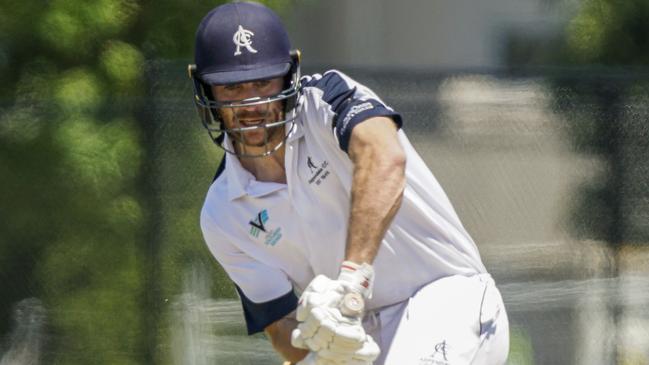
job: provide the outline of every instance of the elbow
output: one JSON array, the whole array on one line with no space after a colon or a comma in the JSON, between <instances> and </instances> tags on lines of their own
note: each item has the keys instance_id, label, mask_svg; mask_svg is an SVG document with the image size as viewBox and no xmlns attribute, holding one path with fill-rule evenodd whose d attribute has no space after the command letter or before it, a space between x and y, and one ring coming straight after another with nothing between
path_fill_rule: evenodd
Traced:
<instances>
[{"instance_id":1,"label":"elbow","mask_svg":"<svg viewBox=\"0 0 649 365\"><path fill-rule=\"evenodd\" d=\"M378 163L375 165L376 169L373 173L378 179L382 190L393 198L395 206L399 206L406 186L406 155L400 145L395 148L387 149L384 148L377 159Z\"/></svg>"},{"instance_id":2,"label":"elbow","mask_svg":"<svg viewBox=\"0 0 649 365\"><path fill-rule=\"evenodd\" d=\"M390 202L388 214L386 216L387 219L385 223L387 226L400 207L403 199L403 195L406 187L406 155L400 145L393 151L387 154L382 158L383 162L383 170L381 174L381 188L387 196L385 196Z\"/></svg>"},{"instance_id":3,"label":"elbow","mask_svg":"<svg viewBox=\"0 0 649 365\"><path fill-rule=\"evenodd\" d=\"M384 166L385 172L391 176L399 182L401 186L405 185L406 155L405 151L403 149L399 144L390 149L382 159L385 165Z\"/></svg>"},{"instance_id":4,"label":"elbow","mask_svg":"<svg viewBox=\"0 0 649 365\"><path fill-rule=\"evenodd\" d=\"M405 174L406 162L406 155L404 150L400 147L394 150L389 157L389 162L392 168L398 171L402 174Z\"/></svg>"}]
</instances>

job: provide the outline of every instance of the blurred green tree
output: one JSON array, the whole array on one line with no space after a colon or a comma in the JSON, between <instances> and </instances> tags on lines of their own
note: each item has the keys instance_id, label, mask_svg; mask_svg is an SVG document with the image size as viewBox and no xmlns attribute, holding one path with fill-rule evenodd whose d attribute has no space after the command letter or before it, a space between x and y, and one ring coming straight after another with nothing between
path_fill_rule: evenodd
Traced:
<instances>
[{"instance_id":1,"label":"blurred green tree","mask_svg":"<svg viewBox=\"0 0 649 365\"><path fill-rule=\"evenodd\" d=\"M55 0L44 4L33 2L18 3L5 1L0 3L0 54L3 61L0 125L0 192L3 214L1 233L2 264L0 271L4 285L0 297L1 331L8 331L10 306L25 297L38 297L45 303L50 332L44 358L47 362L73 364L137 363L142 361L141 300L143 293L140 244L145 225L138 189L139 170L142 162L141 132L134 116L132 104L110 110L109 106L121 97L138 95L141 87L139 76L132 73L143 67L144 58L136 46L129 43L125 36L136 18L140 7L134 2L106 0L92 2Z\"/></svg>"},{"instance_id":2,"label":"blurred green tree","mask_svg":"<svg viewBox=\"0 0 649 365\"><path fill-rule=\"evenodd\" d=\"M233 295L228 284L219 280L223 275L203 245L198 226L200 204L219 156L214 147L208 154L190 130L200 130L198 121L174 121L175 141L189 139L177 144L159 141L168 125L158 124L165 105L152 105L151 98L179 88L177 83L161 82L171 90L162 90L156 78L161 59L191 59L195 27L206 12L219 3L214 1L54 0L45 3L0 1L0 146L0 334L10 331L12 306L21 299L38 296L47 308L48 334L44 358L48 363L85 364L165 363L168 353L159 345L166 340L163 310L167 299L182 292L182 271L197 261L205 263L215 280L213 287L217 295ZM186 175L176 176L178 167L190 165ZM199 181L201 185L194 192L182 189ZM174 95L190 105L190 94ZM266 2L280 10L285 1ZM176 71L184 75L184 66Z\"/></svg>"}]
</instances>

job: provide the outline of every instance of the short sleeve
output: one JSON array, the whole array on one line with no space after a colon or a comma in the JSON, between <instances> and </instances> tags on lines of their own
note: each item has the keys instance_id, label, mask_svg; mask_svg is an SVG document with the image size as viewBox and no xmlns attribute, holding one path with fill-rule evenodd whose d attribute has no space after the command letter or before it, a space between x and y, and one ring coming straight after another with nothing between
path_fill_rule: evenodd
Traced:
<instances>
[{"instance_id":1,"label":"short sleeve","mask_svg":"<svg viewBox=\"0 0 649 365\"><path fill-rule=\"evenodd\" d=\"M240 250L228 241L226 236L213 221L208 211L204 208L201 214L201 227L205 241L210 251L234 283L242 303L246 323L249 335L263 331L265 327L289 314L297 307L297 299L293 291L292 284L284 272L256 260Z\"/></svg>"},{"instance_id":2,"label":"short sleeve","mask_svg":"<svg viewBox=\"0 0 649 365\"><path fill-rule=\"evenodd\" d=\"M298 298L292 290L284 295L275 299L266 302L256 303L250 300L241 289L234 284L242 304L244 316L246 322L247 330L249 335L263 331L269 325L287 315L297 308Z\"/></svg>"},{"instance_id":3,"label":"short sleeve","mask_svg":"<svg viewBox=\"0 0 649 365\"><path fill-rule=\"evenodd\" d=\"M352 130L355 126L365 120L372 117L383 116L390 117L400 129L402 125L402 119L400 115L382 101L373 91L339 71L333 70L321 75L308 76L303 82L303 87L313 87L321 90L322 100L335 114L333 127L341 149L347 153Z\"/></svg>"}]
</instances>

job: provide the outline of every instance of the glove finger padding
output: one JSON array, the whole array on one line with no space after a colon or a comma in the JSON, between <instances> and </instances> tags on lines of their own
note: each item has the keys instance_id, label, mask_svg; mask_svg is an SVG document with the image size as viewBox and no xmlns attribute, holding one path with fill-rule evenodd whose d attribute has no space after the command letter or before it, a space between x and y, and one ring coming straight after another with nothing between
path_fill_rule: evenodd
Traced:
<instances>
[{"instance_id":1,"label":"glove finger padding","mask_svg":"<svg viewBox=\"0 0 649 365\"><path fill-rule=\"evenodd\" d=\"M354 319L342 316L338 309L317 307L313 309L312 313L308 316L305 322L300 323L296 329L292 332L291 340L294 347L306 348L312 351L321 353L325 350L333 351L336 355L328 355L324 352L323 356L330 359L335 360L342 358L350 359L356 352L361 351L368 341L367 336L362 326L360 319Z\"/></svg>"},{"instance_id":2,"label":"glove finger padding","mask_svg":"<svg viewBox=\"0 0 649 365\"><path fill-rule=\"evenodd\" d=\"M298 327L303 325L306 327L308 322L310 328L317 327L316 331L310 337L305 339L305 343L314 351L317 351L328 348L334 337L336 325L328 312L329 312L329 308L318 307L313 309L311 314L304 323L298 325ZM306 336L306 333L302 333Z\"/></svg>"},{"instance_id":3,"label":"glove finger padding","mask_svg":"<svg viewBox=\"0 0 649 365\"><path fill-rule=\"evenodd\" d=\"M304 340L304 342L310 351L319 352L327 348L327 343L323 343L313 338L308 338Z\"/></svg>"},{"instance_id":4,"label":"glove finger padding","mask_svg":"<svg viewBox=\"0 0 649 365\"><path fill-rule=\"evenodd\" d=\"M297 344L305 344L311 351L316 351L333 346L337 347L341 351L353 352L360 348L365 340L366 335L359 319L355 319L342 316L337 308L320 307L315 307L305 321L297 325L297 332L292 335L300 338L293 338Z\"/></svg>"},{"instance_id":5,"label":"glove finger padding","mask_svg":"<svg viewBox=\"0 0 649 365\"><path fill-rule=\"evenodd\" d=\"M330 321L324 308L320 307L314 308L302 322L297 325L300 330L303 338L309 338L315 335L316 332L318 331L325 321Z\"/></svg>"},{"instance_id":6,"label":"glove finger padding","mask_svg":"<svg viewBox=\"0 0 649 365\"><path fill-rule=\"evenodd\" d=\"M323 275L317 275L311 282L302 294L298 302L296 318L300 322L304 321L314 307L337 307L345 293L345 288L340 282L332 280Z\"/></svg>"},{"instance_id":7,"label":"glove finger padding","mask_svg":"<svg viewBox=\"0 0 649 365\"><path fill-rule=\"evenodd\" d=\"M339 309L343 296L350 291L357 292L364 288L363 296L371 295L371 283L373 279L373 272L370 266L365 264L353 270L348 267L342 269L340 280L332 280L322 275L316 276L303 292L298 303L296 318L299 322L298 326L291 334L291 343L294 347L311 350L311 354L300 363L304 365L316 364L320 365L331 364L354 364L371 365L372 361L378 357L379 351L378 347L371 337L366 335L361 322L361 318L354 316L344 316Z\"/></svg>"},{"instance_id":8,"label":"glove finger padding","mask_svg":"<svg viewBox=\"0 0 649 365\"><path fill-rule=\"evenodd\" d=\"M304 322L298 324L301 334L304 339L313 338L317 338L322 342L330 342L335 332L337 325L330 311L335 309L323 307L317 307L313 309Z\"/></svg>"},{"instance_id":9,"label":"glove finger padding","mask_svg":"<svg viewBox=\"0 0 649 365\"><path fill-rule=\"evenodd\" d=\"M342 348L360 348L363 344L367 336L364 329L360 323L354 324L342 323L335 329L333 338L331 343Z\"/></svg>"},{"instance_id":10,"label":"glove finger padding","mask_svg":"<svg viewBox=\"0 0 649 365\"><path fill-rule=\"evenodd\" d=\"M361 347L355 351L338 351L338 349L330 346L329 348L318 351L318 356L334 361L341 362L345 364L371 364L380 355L380 349L371 336L367 335L366 338Z\"/></svg>"},{"instance_id":11,"label":"glove finger padding","mask_svg":"<svg viewBox=\"0 0 649 365\"><path fill-rule=\"evenodd\" d=\"M353 359L361 361L365 361L371 363L379 356L380 352L380 348L376 343L371 336L367 335L366 340L363 344L362 348L355 352L353 356Z\"/></svg>"},{"instance_id":12,"label":"glove finger padding","mask_svg":"<svg viewBox=\"0 0 649 365\"><path fill-rule=\"evenodd\" d=\"M309 350L307 349L309 349L307 345L306 345L304 341L304 337L303 337L300 329L298 328L297 328L292 331L291 336L291 345L296 348Z\"/></svg>"}]
</instances>

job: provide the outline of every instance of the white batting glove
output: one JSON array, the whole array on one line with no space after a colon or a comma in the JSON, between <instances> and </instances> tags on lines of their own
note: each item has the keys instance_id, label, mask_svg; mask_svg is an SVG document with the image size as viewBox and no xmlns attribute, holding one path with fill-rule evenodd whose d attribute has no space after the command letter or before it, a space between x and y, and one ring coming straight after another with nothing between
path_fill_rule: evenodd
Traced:
<instances>
[{"instance_id":1,"label":"white batting glove","mask_svg":"<svg viewBox=\"0 0 649 365\"><path fill-rule=\"evenodd\" d=\"M346 354L339 353L329 350L322 350L318 352L311 352L301 361L295 365L372 365L380 353L379 347L370 336L368 336L361 349L358 350L351 354L344 353Z\"/></svg>"},{"instance_id":2,"label":"white batting glove","mask_svg":"<svg viewBox=\"0 0 649 365\"><path fill-rule=\"evenodd\" d=\"M343 316L337 308L331 307L320 306L314 308L308 315L303 322L299 323L297 327L292 333L292 346L307 349L317 352L323 350L329 350L341 353L345 353L349 354L353 353L361 348L366 339L366 335L359 318L352 318Z\"/></svg>"},{"instance_id":3,"label":"white batting glove","mask_svg":"<svg viewBox=\"0 0 649 365\"><path fill-rule=\"evenodd\" d=\"M338 281L329 279L329 278L323 275L317 275L311 282L302 294L299 300L296 315L296 319L301 322L303 322L314 308L319 307L330 307L334 308L338 306L345 293L345 287Z\"/></svg>"},{"instance_id":4,"label":"white batting glove","mask_svg":"<svg viewBox=\"0 0 649 365\"><path fill-rule=\"evenodd\" d=\"M345 289L341 284L323 275L317 275L311 282L302 294L299 300L296 314L296 318L300 323L296 329L292 333L292 344L294 347L312 350L304 340L310 339L318 330L324 317L323 311L327 308L335 308L341 300ZM315 318L312 314L313 308L319 308Z\"/></svg>"},{"instance_id":5,"label":"white batting glove","mask_svg":"<svg viewBox=\"0 0 649 365\"><path fill-rule=\"evenodd\" d=\"M366 338L361 347L357 350L351 353L346 350L342 351L338 348L334 347L322 350L317 353L318 357L343 364L350 365L354 364L363 365L371 365L378 357L380 353L380 350L378 346L371 336L366 335Z\"/></svg>"},{"instance_id":6,"label":"white batting glove","mask_svg":"<svg viewBox=\"0 0 649 365\"><path fill-rule=\"evenodd\" d=\"M360 294L365 298L371 298L374 276L374 271L371 265L365 263L361 265L348 261L342 263L338 279L332 280L323 275L316 276L307 287L301 296L299 300L297 311L297 320L301 322L305 320L313 308L322 306L338 308L344 295L350 292L355 292Z\"/></svg>"},{"instance_id":7,"label":"white batting glove","mask_svg":"<svg viewBox=\"0 0 649 365\"><path fill-rule=\"evenodd\" d=\"M296 318L300 323L292 334L292 346L299 348L307 349L318 355L312 359L330 360L336 362L343 360L345 365L353 360L363 364L373 361L378 356L379 350L372 338L366 335L361 323L362 313L357 316L346 316L341 313L340 306L344 295L351 292L361 294L362 298L370 298L374 276L373 268L367 264L360 265L347 261L342 264L338 280L332 280L322 275L316 276L303 293L299 300Z\"/></svg>"}]
</instances>

